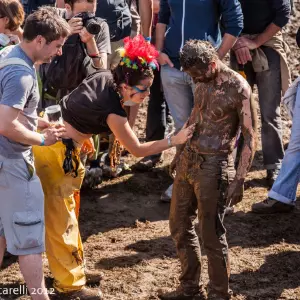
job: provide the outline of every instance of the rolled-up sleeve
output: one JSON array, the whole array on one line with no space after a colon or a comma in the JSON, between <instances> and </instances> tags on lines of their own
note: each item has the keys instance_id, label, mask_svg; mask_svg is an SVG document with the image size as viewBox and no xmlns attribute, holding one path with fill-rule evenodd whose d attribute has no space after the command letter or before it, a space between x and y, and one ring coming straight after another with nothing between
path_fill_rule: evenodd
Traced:
<instances>
[{"instance_id":1,"label":"rolled-up sleeve","mask_svg":"<svg viewBox=\"0 0 300 300\"><path fill-rule=\"evenodd\" d=\"M159 14L158 23L166 24L167 25L169 24L170 16L171 13L169 5L168 0L160 0L160 9Z\"/></svg>"},{"instance_id":2,"label":"rolled-up sleeve","mask_svg":"<svg viewBox=\"0 0 300 300\"><path fill-rule=\"evenodd\" d=\"M290 17L291 7L291 5L290 0L273 0L272 3L272 8L275 13L275 18L273 19L273 23L279 27L281 28L285 26L288 22Z\"/></svg>"},{"instance_id":3,"label":"rolled-up sleeve","mask_svg":"<svg viewBox=\"0 0 300 300\"><path fill-rule=\"evenodd\" d=\"M222 25L224 26L224 32L237 37L239 36L243 28L243 15L242 11L241 6L238 0L219 0L219 3L221 18Z\"/></svg>"}]
</instances>

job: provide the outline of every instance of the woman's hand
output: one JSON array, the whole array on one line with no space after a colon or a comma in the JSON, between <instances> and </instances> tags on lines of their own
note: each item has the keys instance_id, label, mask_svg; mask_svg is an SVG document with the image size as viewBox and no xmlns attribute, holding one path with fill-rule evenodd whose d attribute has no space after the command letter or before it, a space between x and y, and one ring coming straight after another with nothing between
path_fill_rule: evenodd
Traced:
<instances>
[{"instance_id":1,"label":"woman's hand","mask_svg":"<svg viewBox=\"0 0 300 300\"><path fill-rule=\"evenodd\" d=\"M187 122L183 127L179 132L179 133L171 138L172 144L174 146L186 143L193 135L195 128L196 124L195 123L189 126L187 126Z\"/></svg>"}]
</instances>

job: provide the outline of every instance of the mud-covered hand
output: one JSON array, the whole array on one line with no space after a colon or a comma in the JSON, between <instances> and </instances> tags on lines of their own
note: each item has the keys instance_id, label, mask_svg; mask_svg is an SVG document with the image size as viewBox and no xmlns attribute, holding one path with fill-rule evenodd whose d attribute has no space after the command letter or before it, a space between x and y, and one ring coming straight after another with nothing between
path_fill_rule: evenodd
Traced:
<instances>
[{"instance_id":1,"label":"mud-covered hand","mask_svg":"<svg viewBox=\"0 0 300 300\"><path fill-rule=\"evenodd\" d=\"M172 142L173 146L180 145L185 143L193 136L195 129L196 124L195 123L188 126L187 127L187 122L183 127L178 133L178 134L172 137Z\"/></svg>"},{"instance_id":2,"label":"mud-covered hand","mask_svg":"<svg viewBox=\"0 0 300 300\"><path fill-rule=\"evenodd\" d=\"M242 201L244 192L244 181L235 179L230 183L227 191L226 200L226 206L233 206Z\"/></svg>"}]
</instances>

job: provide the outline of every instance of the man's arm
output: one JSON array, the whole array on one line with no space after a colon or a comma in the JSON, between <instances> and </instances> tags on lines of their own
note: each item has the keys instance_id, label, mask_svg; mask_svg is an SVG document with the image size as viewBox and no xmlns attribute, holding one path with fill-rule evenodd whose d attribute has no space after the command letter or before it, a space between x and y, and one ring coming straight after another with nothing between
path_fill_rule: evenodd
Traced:
<instances>
[{"instance_id":1,"label":"man's arm","mask_svg":"<svg viewBox=\"0 0 300 300\"><path fill-rule=\"evenodd\" d=\"M141 22L142 32L145 37L151 37L152 22L153 14L153 0L139 0L139 12L141 20Z\"/></svg>"},{"instance_id":2,"label":"man's arm","mask_svg":"<svg viewBox=\"0 0 300 300\"><path fill-rule=\"evenodd\" d=\"M2 94L0 108L0 134L15 142L30 145L39 145L44 141L46 146L55 143L65 130L64 128L48 128L42 135L36 132L31 131L24 126L19 120L26 117L20 113L24 108L28 100L29 95L34 83L32 75L24 71L15 70L11 69L9 73L5 75L1 82Z\"/></svg>"},{"instance_id":3,"label":"man's arm","mask_svg":"<svg viewBox=\"0 0 300 300\"><path fill-rule=\"evenodd\" d=\"M253 40L243 37L239 38L235 46L235 50L244 47L246 47L251 50L255 49L259 47L268 41L274 36L288 23L290 16L291 8L290 4L290 0L273 0L271 9L276 12L274 19L271 24L269 24L265 30L255 38Z\"/></svg>"},{"instance_id":4,"label":"man's arm","mask_svg":"<svg viewBox=\"0 0 300 300\"><path fill-rule=\"evenodd\" d=\"M224 27L224 36L221 45L218 50L219 56L222 60L224 57L233 46L237 38L240 34L243 28L243 16L241 6L238 0L219 0L221 18L221 22Z\"/></svg>"},{"instance_id":5,"label":"man's arm","mask_svg":"<svg viewBox=\"0 0 300 300\"><path fill-rule=\"evenodd\" d=\"M102 68L107 69L107 58L108 54L111 54L111 47L109 29L108 25L104 20L101 25L101 31L97 37L96 38L96 42L99 53L101 57L102 64Z\"/></svg>"},{"instance_id":6,"label":"man's arm","mask_svg":"<svg viewBox=\"0 0 300 300\"><path fill-rule=\"evenodd\" d=\"M42 142L42 137L39 133L31 131L22 125L18 120L20 110L12 107L0 104L0 120L1 118L0 127L0 134L8 138L13 141L27 145L40 145Z\"/></svg>"},{"instance_id":7,"label":"man's arm","mask_svg":"<svg viewBox=\"0 0 300 300\"><path fill-rule=\"evenodd\" d=\"M255 153L256 145L256 135L253 126L253 122L255 111L251 107L251 88L245 83L242 93L243 100L238 107L238 112L241 128L242 133L244 138L244 144L241 152L240 159L236 174L236 180L240 180L244 181L249 170Z\"/></svg>"},{"instance_id":8,"label":"man's arm","mask_svg":"<svg viewBox=\"0 0 300 300\"><path fill-rule=\"evenodd\" d=\"M156 27L156 46L157 50L162 51L164 46L164 42L166 29L168 24L169 24L169 21L171 13L169 5L168 0L161 0L160 3L160 9L159 14L158 23Z\"/></svg>"},{"instance_id":9,"label":"man's arm","mask_svg":"<svg viewBox=\"0 0 300 300\"><path fill-rule=\"evenodd\" d=\"M238 100L237 106L237 110L239 118L244 141L243 147L240 156L239 163L237 168L236 175L233 181L229 186L227 194L227 205L233 206L242 200L243 194L243 187L246 176L251 166L252 161L255 153L256 147L256 134L253 127L253 118L252 113L256 113L251 109L250 101L251 93L251 89L249 85L245 82L241 84L241 92L240 97L242 97L242 101Z\"/></svg>"}]
</instances>

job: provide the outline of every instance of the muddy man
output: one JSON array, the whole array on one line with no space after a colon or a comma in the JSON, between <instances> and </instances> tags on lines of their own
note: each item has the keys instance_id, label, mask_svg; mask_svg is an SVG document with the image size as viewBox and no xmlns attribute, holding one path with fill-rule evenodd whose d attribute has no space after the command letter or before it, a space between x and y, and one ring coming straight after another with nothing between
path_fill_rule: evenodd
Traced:
<instances>
[{"instance_id":1,"label":"muddy man","mask_svg":"<svg viewBox=\"0 0 300 300\"><path fill-rule=\"evenodd\" d=\"M255 135L252 123L252 114L250 104L250 98L251 90L246 80L225 65L218 57L217 53L210 43L197 40L191 40L186 43L181 51L180 60L183 70L191 76L196 85L194 107L188 122L197 124L193 137L178 151L170 168L176 167L176 173L171 204L170 217L170 226L171 234L175 242L182 269L179 288L174 292L161 296L161 299L185 299L194 300L206 299L204 293L201 281L201 256L199 238L196 233L194 223L198 212L200 239L208 261L209 284L208 289L208 299L230 299L229 279L230 273L226 232L223 223L224 213L226 206L235 204L242 200L244 180L249 169L255 152ZM240 128L245 140L236 173L232 154Z\"/></svg>"}]
</instances>

